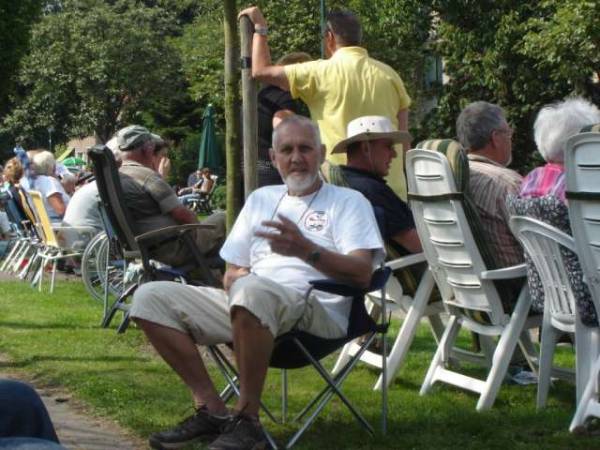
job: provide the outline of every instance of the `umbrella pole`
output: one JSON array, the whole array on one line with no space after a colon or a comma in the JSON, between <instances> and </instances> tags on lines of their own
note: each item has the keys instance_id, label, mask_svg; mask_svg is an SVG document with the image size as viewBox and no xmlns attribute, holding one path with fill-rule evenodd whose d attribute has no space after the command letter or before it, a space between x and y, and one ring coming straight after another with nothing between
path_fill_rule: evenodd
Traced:
<instances>
[{"instance_id":1,"label":"umbrella pole","mask_svg":"<svg viewBox=\"0 0 600 450\"><path fill-rule=\"evenodd\" d=\"M257 93L257 83L252 77L251 71L252 41L254 30L254 26L247 16L240 17L241 59L242 101L243 133L244 188L244 198L248 197L252 191L256 189L258 184L257 171L258 145Z\"/></svg>"}]
</instances>

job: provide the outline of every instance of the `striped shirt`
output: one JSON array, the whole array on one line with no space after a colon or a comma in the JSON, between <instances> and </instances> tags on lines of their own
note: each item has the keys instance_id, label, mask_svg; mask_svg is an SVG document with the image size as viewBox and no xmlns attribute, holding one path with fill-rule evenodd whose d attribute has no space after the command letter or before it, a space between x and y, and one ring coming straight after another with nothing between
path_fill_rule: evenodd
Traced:
<instances>
[{"instance_id":1,"label":"striped shirt","mask_svg":"<svg viewBox=\"0 0 600 450\"><path fill-rule=\"evenodd\" d=\"M536 198L551 195L559 199L562 203L566 203L565 195L566 183L564 165L555 163L547 163L546 165L537 168L530 172L524 179L519 196L527 198Z\"/></svg>"},{"instance_id":2,"label":"striped shirt","mask_svg":"<svg viewBox=\"0 0 600 450\"><path fill-rule=\"evenodd\" d=\"M491 251L497 256L499 264L503 267L523 263L523 250L511 232L508 225L510 217L505 201L508 195L518 195L522 181L522 177L518 173L503 166L488 158L473 154L468 154L470 175L469 184L470 194L477 207L480 217L483 229L487 232Z\"/></svg>"}]
</instances>

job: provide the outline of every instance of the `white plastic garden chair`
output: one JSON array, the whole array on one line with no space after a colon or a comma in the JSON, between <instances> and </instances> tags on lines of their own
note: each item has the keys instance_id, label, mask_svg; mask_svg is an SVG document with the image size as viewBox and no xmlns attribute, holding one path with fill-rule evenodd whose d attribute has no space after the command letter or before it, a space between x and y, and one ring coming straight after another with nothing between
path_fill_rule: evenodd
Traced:
<instances>
[{"instance_id":1,"label":"white plastic garden chair","mask_svg":"<svg viewBox=\"0 0 600 450\"><path fill-rule=\"evenodd\" d=\"M540 409L546 406L550 383L553 358L557 343L562 333L575 333L576 350L576 397L579 401L589 370L590 352L588 334L589 327L582 324L575 305L575 298L563 258L561 247L576 253L575 243L572 237L554 227L539 220L522 216L512 216L510 223L511 229L531 259L540 277L544 293L544 304L537 397L537 408Z\"/></svg>"},{"instance_id":2,"label":"white plastic garden chair","mask_svg":"<svg viewBox=\"0 0 600 450\"><path fill-rule=\"evenodd\" d=\"M600 182L600 132L598 124L587 131L571 137L567 143L565 161L569 215L575 244L586 282L590 290L596 312L600 312ZM600 405L599 401L600 391L599 381L600 371L600 328L588 328L588 371L586 381L577 404L577 409L570 425L570 432L582 427L588 417L600 417Z\"/></svg>"},{"instance_id":3,"label":"white plastic garden chair","mask_svg":"<svg viewBox=\"0 0 600 450\"><path fill-rule=\"evenodd\" d=\"M541 316L528 316L531 301L525 283L511 313L504 310L500 294L493 281L523 277L527 274L525 264L490 271L476 243L471 227L476 225L469 222L463 205L465 194L457 189L451 167L445 155L435 151L416 149L408 152L406 161L409 198L419 236L431 271L440 291L449 318L443 337L433 358L420 391L421 395L428 393L435 382L440 381L480 394L477 406L478 411L491 408L506 374L511 358L518 342L531 365L534 350L527 330L539 326L541 322ZM490 359L491 366L484 380L462 374L448 368L451 352L459 332L462 327L478 334L486 341L486 337L499 337ZM468 164L463 153L456 153L463 159L460 171L468 173Z\"/></svg>"}]
</instances>

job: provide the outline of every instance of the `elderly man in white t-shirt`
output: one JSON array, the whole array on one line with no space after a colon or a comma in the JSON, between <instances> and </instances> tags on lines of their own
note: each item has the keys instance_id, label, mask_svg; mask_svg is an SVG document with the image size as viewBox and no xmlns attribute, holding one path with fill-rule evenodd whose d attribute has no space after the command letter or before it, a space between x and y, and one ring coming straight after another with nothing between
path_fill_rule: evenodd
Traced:
<instances>
[{"instance_id":1,"label":"elderly man in white t-shirt","mask_svg":"<svg viewBox=\"0 0 600 450\"><path fill-rule=\"evenodd\" d=\"M307 118L291 115L274 130L271 158L286 184L263 187L249 197L220 253L229 265L224 278L224 290L183 285L171 282L153 282L141 286L135 294L131 314L159 353L190 389L196 406L196 413L172 429L151 435L150 443L153 448L176 448L198 438L219 435L209 449L263 448L264 438L258 418L260 398L275 338L295 327L325 338L338 338L346 335L351 299L319 292L304 300L310 280L327 277L361 287L368 286L373 270L384 257L383 245L370 204L359 192L323 183L317 172L325 156L316 125ZM207 373L195 344L209 345L233 341L237 366L240 374L240 397L232 413L227 410Z\"/></svg>"}]
</instances>

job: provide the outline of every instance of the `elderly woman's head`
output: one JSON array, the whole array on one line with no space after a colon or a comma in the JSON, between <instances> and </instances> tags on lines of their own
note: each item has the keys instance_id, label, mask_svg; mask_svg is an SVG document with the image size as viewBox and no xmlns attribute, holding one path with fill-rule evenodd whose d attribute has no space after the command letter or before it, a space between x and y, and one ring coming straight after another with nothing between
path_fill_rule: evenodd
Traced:
<instances>
[{"instance_id":1,"label":"elderly woman's head","mask_svg":"<svg viewBox=\"0 0 600 450\"><path fill-rule=\"evenodd\" d=\"M15 157L7 161L5 165L3 173L5 180L9 182L12 185L16 185L19 181L23 174L23 169L21 164L18 159Z\"/></svg>"},{"instance_id":2,"label":"elderly woman's head","mask_svg":"<svg viewBox=\"0 0 600 450\"><path fill-rule=\"evenodd\" d=\"M35 152L31 158L31 162L34 170L37 175L53 176L56 162L53 154L46 150Z\"/></svg>"},{"instance_id":3,"label":"elderly woman's head","mask_svg":"<svg viewBox=\"0 0 600 450\"><path fill-rule=\"evenodd\" d=\"M600 111L595 105L582 98L572 98L543 107L538 114L534 126L534 138L537 147L542 156L547 162L562 163L564 160L565 149L568 138L578 133L583 127L597 123L600 123Z\"/></svg>"}]
</instances>

